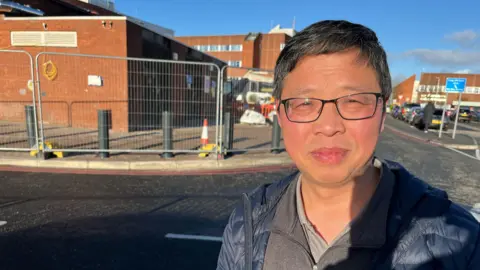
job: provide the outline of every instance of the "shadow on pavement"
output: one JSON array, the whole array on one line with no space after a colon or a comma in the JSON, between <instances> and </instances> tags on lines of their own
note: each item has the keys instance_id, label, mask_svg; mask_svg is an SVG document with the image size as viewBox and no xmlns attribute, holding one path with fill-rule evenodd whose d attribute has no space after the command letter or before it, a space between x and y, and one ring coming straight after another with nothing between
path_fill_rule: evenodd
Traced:
<instances>
[{"instance_id":1,"label":"shadow on pavement","mask_svg":"<svg viewBox=\"0 0 480 270\"><path fill-rule=\"evenodd\" d=\"M167 214L132 214L104 217L95 217L51 223L25 230L0 235L0 269L6 270L17 269L122 269L215 269L221 242L215 242L169 239L163 237L168 233L177 233L194 232L202 227L221 233L226 222L219 222L193 216L174 216Z\"/></svg>"}]
</instances>

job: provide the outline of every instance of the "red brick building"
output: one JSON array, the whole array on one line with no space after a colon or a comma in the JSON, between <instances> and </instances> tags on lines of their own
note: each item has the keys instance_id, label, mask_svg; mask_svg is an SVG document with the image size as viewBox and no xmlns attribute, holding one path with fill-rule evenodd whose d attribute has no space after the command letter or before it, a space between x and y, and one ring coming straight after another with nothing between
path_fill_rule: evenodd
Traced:
<instances>
[{"instance_id":1,"label":"red brick building","mask_svg":"<svg viewBox=\"0 0 480 270\"><path fill-rule=\"evenodd\" d=\"M415 81L416 75L411 76L400 83L393 88L393 96L392 94L393 103L400 104L404 103L405 102L411 102L413 97Z\"/></svg>"},{"instance_id":2,"label":"red brick building","mask_svg":"<svg viewBox=\"0 0 480 270\"><path fill-rule=\"evenodd\" d=\"M207 53L228 63L230 67L238 67L236 68L229 68L228 76L236 78L243 77L247 72L248 68L260 69L273 71L277 59L286 42L296 33L293 29L283 29L277 26L267 33L252 33L236 35L197 36L184 36L176 37L176 39L189 45L199 50Z\"/></svg>"},{"instance_id":3,"label":"red brick building","mask_svg":"<svg viewBox=\"0 0 480 270\"><path fill-rule=\"evenodd\" d=\"M418 89L419 95L419 100L422 101L429 99L428 98L427 92L437 92L437 89L441 89L440 90L439 96L444 100L446 99L445 88L446 78L466 78L466 88L464 93L462 93L462 106L480 107L480 74L467 74L445 73L422 73L420 80ZM448 94L447 104L456 105L460 94Z\"/></svg>"},{"instance_id":4,"label":"red brick building","mask_svg":"<svg viewBox=\"0 0 480 270\"><path fill-rule=\"evenodd\" d=\"M89 55L99 55L103 57L86 57L43 54L38 58L40 87L42 94L43 121L47 124L56 124L90 128L97 127L97 109L108 109L112 111L113 130L130 131L157 128L161 123L161 114L165 109L173 112L176 127L187 121L187 115L206 115L216 108L206 108L199 105L201 101L207 102L215 101L215 97L205 91L190 91L194 89L203 89L205 76L211 76L212 81L217 77L217 72L206 65L195 66L182 64L174 64L176 60L180 61L212 63L222 68L227 63L186 45L173 38L173 31L94 5L75 0L16 0L0 7L0 50L23 50L32 55L34 63L36 54L47 52ZM24 105L32 102L32 97L25 90L30 79L29 58L24 54L0 52L0 120L16 121L24 119ZM125 60L126 57L170 60L174 63L152 63L136 60ZM44 65L50 70L54 67L58 72L54 80L48 80L43 71ZM88 79L91 74L101 77L102 86L91 86ZM199 101L198 105L185 107L185 100ZM22 65L22 69L14 68Z\"/></svg>"},{"instance_id":5,"label":"red brick building","mask_svg":"<svg viewBox=\"0 0 480 270\"><path fill-rule=\"evenodd\" d=\"M415 82L415 75L413 75L394 87L394 98L397 99L397 103L408 102L407 98L411 101L421 103L427 103L428 101L432 101L439 105L446 104L455 106L458 102L459 94L449 93L447 98L445 90L446 78L466 78L466 88L464 93L462 93L461 104L462 107L469 107L480 108L480 74L468 74L446 73L421 73L420 80ZM400 96L404 96L402 102L400 102Z\"/></svg>"}]
</instances>

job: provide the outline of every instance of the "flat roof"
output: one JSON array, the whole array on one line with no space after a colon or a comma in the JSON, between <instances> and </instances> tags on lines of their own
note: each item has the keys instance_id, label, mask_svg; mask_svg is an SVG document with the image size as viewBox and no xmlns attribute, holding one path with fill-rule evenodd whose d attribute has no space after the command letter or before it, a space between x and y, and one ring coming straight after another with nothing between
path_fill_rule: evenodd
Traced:
<instances>
[{"instance_id":1,"label":"flat roof","mask_svg":"<svg viewBox=\"0 0 480 270\"><path fill-rule=\"evenodd\" d=\"M33 20L37 21L58 20L81 20L85 21L94 20L107 20L128 21L148 30L160 35L170 40L178 43L185 47L196 51L222 63L226 65L227 62L212 55L201 51L194 48L180 41L173 36L168 33L170 29L155 25L166 30L166 32L157 31L151 26L155 24L151 24L140 19L128 16L37 16L33 17L4 17L4 20L11 21L29 21Z\"/></svg>"},{"instance_id":2,"label":"flat roof","mask_svg":"<svg viewBox=\"0 0 480 270\"><path fill-rule=\"evenodd\" d=\"M41 16L37 17L4 17L4 20L19 21L23 21L36 20L40 21L45 20L127 20L127 16Z\"/></svg>"}]
</instances>

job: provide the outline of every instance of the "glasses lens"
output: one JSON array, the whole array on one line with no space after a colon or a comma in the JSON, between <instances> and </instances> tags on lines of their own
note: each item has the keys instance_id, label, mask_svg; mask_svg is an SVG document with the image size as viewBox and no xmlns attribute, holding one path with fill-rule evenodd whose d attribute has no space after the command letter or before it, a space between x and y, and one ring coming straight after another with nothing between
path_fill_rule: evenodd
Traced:
<instances>
[{"instance_id":1,"label":"glasses lens","mask_svg":"<svg viewBox=\"0 0 480 270\"><path fill-rule=\"evenodd\" d=\"M322 103L320 100L316 100L307 98L293 98L295 99L290 99L285 103L287 116L290 121L299 122L307 122L315 120L318 116L318 115L322 108Z\"/></svg>"},{"instance_id":2,"label":"glasses lens","mask_svg":"<svg viewBox=\"0 0 480 270\"><path fill-rule=\"evenodd\" d=\"M367 93L362 94L357 94L344 97L337 100L337 105L339 112L343 118L348 119L359 119L371 117L375 112L377 104L377 97L375 94Z\"/></svg>"}]
</instances>

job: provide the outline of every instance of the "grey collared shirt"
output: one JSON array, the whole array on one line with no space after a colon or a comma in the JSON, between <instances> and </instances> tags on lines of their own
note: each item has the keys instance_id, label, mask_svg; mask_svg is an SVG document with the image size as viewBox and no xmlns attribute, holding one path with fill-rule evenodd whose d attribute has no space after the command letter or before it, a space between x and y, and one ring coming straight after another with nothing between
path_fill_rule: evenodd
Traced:
<instances>
[{"instance_id":1,"label":"grey collared shirt","mask_svg":"<svg viewBox=\"0 0 480 270\"><path fill-rule=\"evenodd\" d=\"M327 251L329 247L334 246L338 243L343 242L343 238L349 238L349 234L352 224L362 216L370 217L376 215L378 219L386 220L388 211L368 212L368 208L372 209L372 207L365 207L356 219L352 220L334 240L330 245L318 234L313 226L306 216L301 191L301 175L298 176L296 187L296 206L298 218L304 232L312 256L315 262L319 261L323 254ZM380 160L376 159L374 161L374 166L380 170L380 174L381 180L369 203L369 204L376 203L388 206L393 186L393 177L385 177L382 164ZM386 196L380 196L382 195L388 195Z\"/></svg>"},{"instance_id":2,"label":"grey collared shirt","mask_svg":"<svg viewBox=\"0 0 480 270\"><path fill-rule=\"evenodd\" d=\"M314 227L308 219L304 209L302 196L301 189L301 175L299 175L296 186L296 205L298 217L303 230L310 249L311 254L315 262L317 262L325 252L328 249L329 245L316 231ZM350 231L350 225L347 225L339 235L332 241L331 245L333 245L340 239Z\"/></svg>"}]
</instances>

